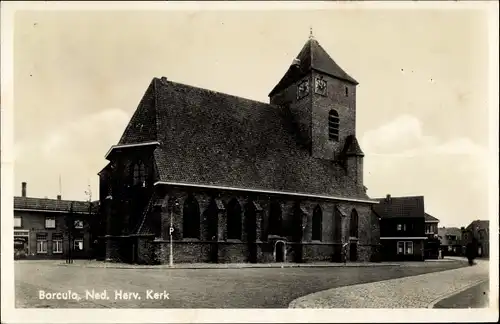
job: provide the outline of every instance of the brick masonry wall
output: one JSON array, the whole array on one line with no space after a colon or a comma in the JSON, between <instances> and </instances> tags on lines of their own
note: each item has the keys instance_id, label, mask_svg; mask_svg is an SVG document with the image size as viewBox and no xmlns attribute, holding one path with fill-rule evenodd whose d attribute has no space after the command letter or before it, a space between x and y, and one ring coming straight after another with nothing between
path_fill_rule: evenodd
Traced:
<instances>
[{"instance_id":1,"label":"brick masonry wall","mask_svg":"<svg viewBox=\"0 0 500 324\"><path fill-rule=\"evenodd\" d=\"M120 262L123 261L123 260L120 249L121 243L119 239L113 238L108 238L110 237L106 238L106 261Z\"/></svg>"},{"instance_id":2,"label":"brick masonry wall","mask_svg":"<svg viewBox=\"0 0 500 324\"><path fill-rule=\"evenodd\" d=\"M355 135L356 121L356 100L355 87L343 81L324 75L314 72L312 76L312 82L314 87L315 78L321 75L327 83L327 95L325 96L312 92L312 153L315 157L333 160L342 150L345 140L348 135ZM339 115L339 141L334 141L329 140L328 121L329 113L331 109L335 109ZM350 87L349 96L345 97L345 87Z\"/></svg>"},{"instance_id":3,"label":"brick masonry wall","mask_svg":"<svg viewBox=\"0 0 500 324\"><path fill-rule=\"evenodd\" d=\"M377 222L373 219L369 203L335 202L323 200L298 200L289 196L273 196L258 194L247 194L235 191L222 191L193 188L188 191L180 187L171 187L167 189L163 188L164 199L168 202L161 211L163 241L153 242L148 245L139 245L139 254L152 253L153 257L139 257L148 262L168 263L169 255L169 242L168 229L170 225L170 216L173 216L174 234L174 262L211 262L211 248L216 241L212 241L208 234L208 222L203 213L208 207L212 198L217 199L224 207L233 197L238 200L242 208L242 226L245 231L245 206L251 200L256 202L263 208L257 220L262 230L257 235L263 237L269 226L268 222L270 203L272 199L277 200L281 205L282 209L283 225L285 229L293 225L294 215L297 203L305 213L303 220L304 229L302 241L297 243L303 243L304 247L302 252L304 262L333 260L336 249L333 247L341 243L334 236L335 229L334 212L337 208L342 215L341 230L343 242L348 242L351 212L354 208L358 214L358 224L359 228L357 237L358 261L369 261L372 257L372 245L377 244L379 240ZM218 254L218 262L249 262L250 246L245 240L246 235L242 235L242 240L227 240L226 211L222 209L219 213ZM182 212L182 206L189 193L193 194L197 200L200 208L200 237L196 239L183 239L182 234L183 221ZM321 241L312 241L312 222L313 210L318 204L322 210L322 234ZM274 260L274 247L264 240L264 242L257 241L258 247L256 253L257 262L269 262ZM295 260L295 250L291 249L288 253L288 261ZM174 201L178 201L178 206L171 211L168 205L172 206ZM289 234L286 239L291 245L292 239Z\"/></svg>"},{"instance_id":4,"label":"brick masonry wall","mask_svg":"<svg viewBox=\"0 0 500 324\"><path fill-rule=\"evenodd\" d=\"M20 211L14 210L14 217L21 217L22 221L21 227L14 228L13 231L24 230L29 230L29 239L28 243L29 247L29 258L44 259L55 259L64 258L68 250L68 237L67 232L65 229L65 213L42 212ZM83 220L84 224L84 228L81 230L75 230L75 237L83 239L83 251L73 251L73 258L87 258L90 253L91 241L90 243L89 225L87 220L89 216L77 214L74 218ZM37 234L47 234L47 253L37 253ZM63 234L63 253L53 253L53 235ZM45 221L46 217L55 217L55 228L45 228Z\"/></svg>"}]
</instances>

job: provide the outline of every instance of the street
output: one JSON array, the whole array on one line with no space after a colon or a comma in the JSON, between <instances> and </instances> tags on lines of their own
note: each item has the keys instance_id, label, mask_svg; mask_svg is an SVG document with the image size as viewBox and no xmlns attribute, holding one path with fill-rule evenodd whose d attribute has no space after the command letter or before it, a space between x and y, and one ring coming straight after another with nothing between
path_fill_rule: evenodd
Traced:
<instances>
[{"instance_id":1,"label":"street","mask_svg":"<svg viewBox=\"0 0 500 324\"><path fill-rule=\"evenodd\" d=\"M70 266L60 266L61 261L24 261L15 263L15 279L16 307L69 308L286 308L292 300L315 292L333 288L373 282L459 268L464 266L465 262L422 262L398 266L298 268L195 269L119 269Z\"/></svg>"},{"instance_id":2,"label":"street","mask_svg":"<svg viewBox=\"0 0 500 324\"><path fill-rule=\"evenodd\" d=\"M434 308L481 308L488 307L489 301L489 292L490 294L489 280L482 283L443 300L434 305Z\"/></svg>"}]
</instances>

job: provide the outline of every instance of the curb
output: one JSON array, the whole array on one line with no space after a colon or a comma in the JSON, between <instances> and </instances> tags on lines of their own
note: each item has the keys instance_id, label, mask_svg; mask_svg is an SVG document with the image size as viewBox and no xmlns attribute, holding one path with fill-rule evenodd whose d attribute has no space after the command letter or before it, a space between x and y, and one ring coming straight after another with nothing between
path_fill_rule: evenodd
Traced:
<instances>
[{"instance_id":1,"label":"curb","mask_svg":"<svg viewBox=\"0 0 500 324\"><path fill-rule=\"evenodd\" d=\"M191 270L195 269L199 270L208 269L249 269L249 268L253 269L274 268L278 269L283 268L347 268L370 267L386 267L390 266L397 267L401 266L401 264L370 264L362 265L364 264L348 265L301 265L299 264L293 265L271 266L273 265L253 266L230 266L208 267L183 266L179 267L151 266L138 267L128 266L116 266L112 265L106 266L83 265L71 264L66 264L62 263L57 266L74 267L96 268L109 269L131 269L140 270L144 269L169 270L184 270L188 269Z\"/></svg>"},{"instance_id":2,"label":"curb","mask_svg":"<svg viewBox=\"0 0 500 324\"><path fill-rule=\"evenodd\" d=\"M468 289L476 286L480 284L489 280L490 279L481 279L454 291L441 296L434 300L430 303L428 304L427 308L432 309L438 303L443 300L458 294Z\"/></svg>"}]
</instances>

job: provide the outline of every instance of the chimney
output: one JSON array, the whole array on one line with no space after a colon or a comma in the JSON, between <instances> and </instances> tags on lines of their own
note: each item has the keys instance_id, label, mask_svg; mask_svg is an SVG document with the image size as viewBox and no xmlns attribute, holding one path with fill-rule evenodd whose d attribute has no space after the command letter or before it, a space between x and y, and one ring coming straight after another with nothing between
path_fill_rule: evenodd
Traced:
<instances>
[{"instance_id":1,"label":"chimney","mask_svg":"<svg viewBox=\"0 0 500 324\"><path fill-rule=\"evenodd\" d=\"M26 197L27 189L27 184L26 182L22 182L22 197Z\"/></svg>"},{"instance_id":2,"label":"chimney","mask_svg":"<svg viewBox=\"0 0 500 324\"><path fill-rule=\"evenodd\" d=\"M62 196L61 198L61 195L57 195L57 200L61 200Z\"/></svg>"},{"instance_id":3,"label":"chimney","mask_svg":"<svg viewBox=\"0 0 500 324\"><path fill-rule=\"evenodd\" d=\"M392 195L388 194L386 196L386 201L389 202L391 201L391 196Z\"/></svg>"}]
</instances>

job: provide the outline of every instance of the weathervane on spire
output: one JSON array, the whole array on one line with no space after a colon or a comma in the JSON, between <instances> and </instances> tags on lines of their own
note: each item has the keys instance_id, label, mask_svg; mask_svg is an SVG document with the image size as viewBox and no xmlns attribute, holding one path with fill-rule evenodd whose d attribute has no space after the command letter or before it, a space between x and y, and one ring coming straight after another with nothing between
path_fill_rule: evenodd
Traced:
<instances>
[{"instance_id":1,"label":"weathervane on spire","mask_svg":"<svg viewBox=\"0 0 500 324\"><path fill-rule=\"evenodd\" d=\"M313 34L313 30L312 26L310 26L310 30L309 39L313 39L314 38Z\"/></svg>"}]
</instances>

